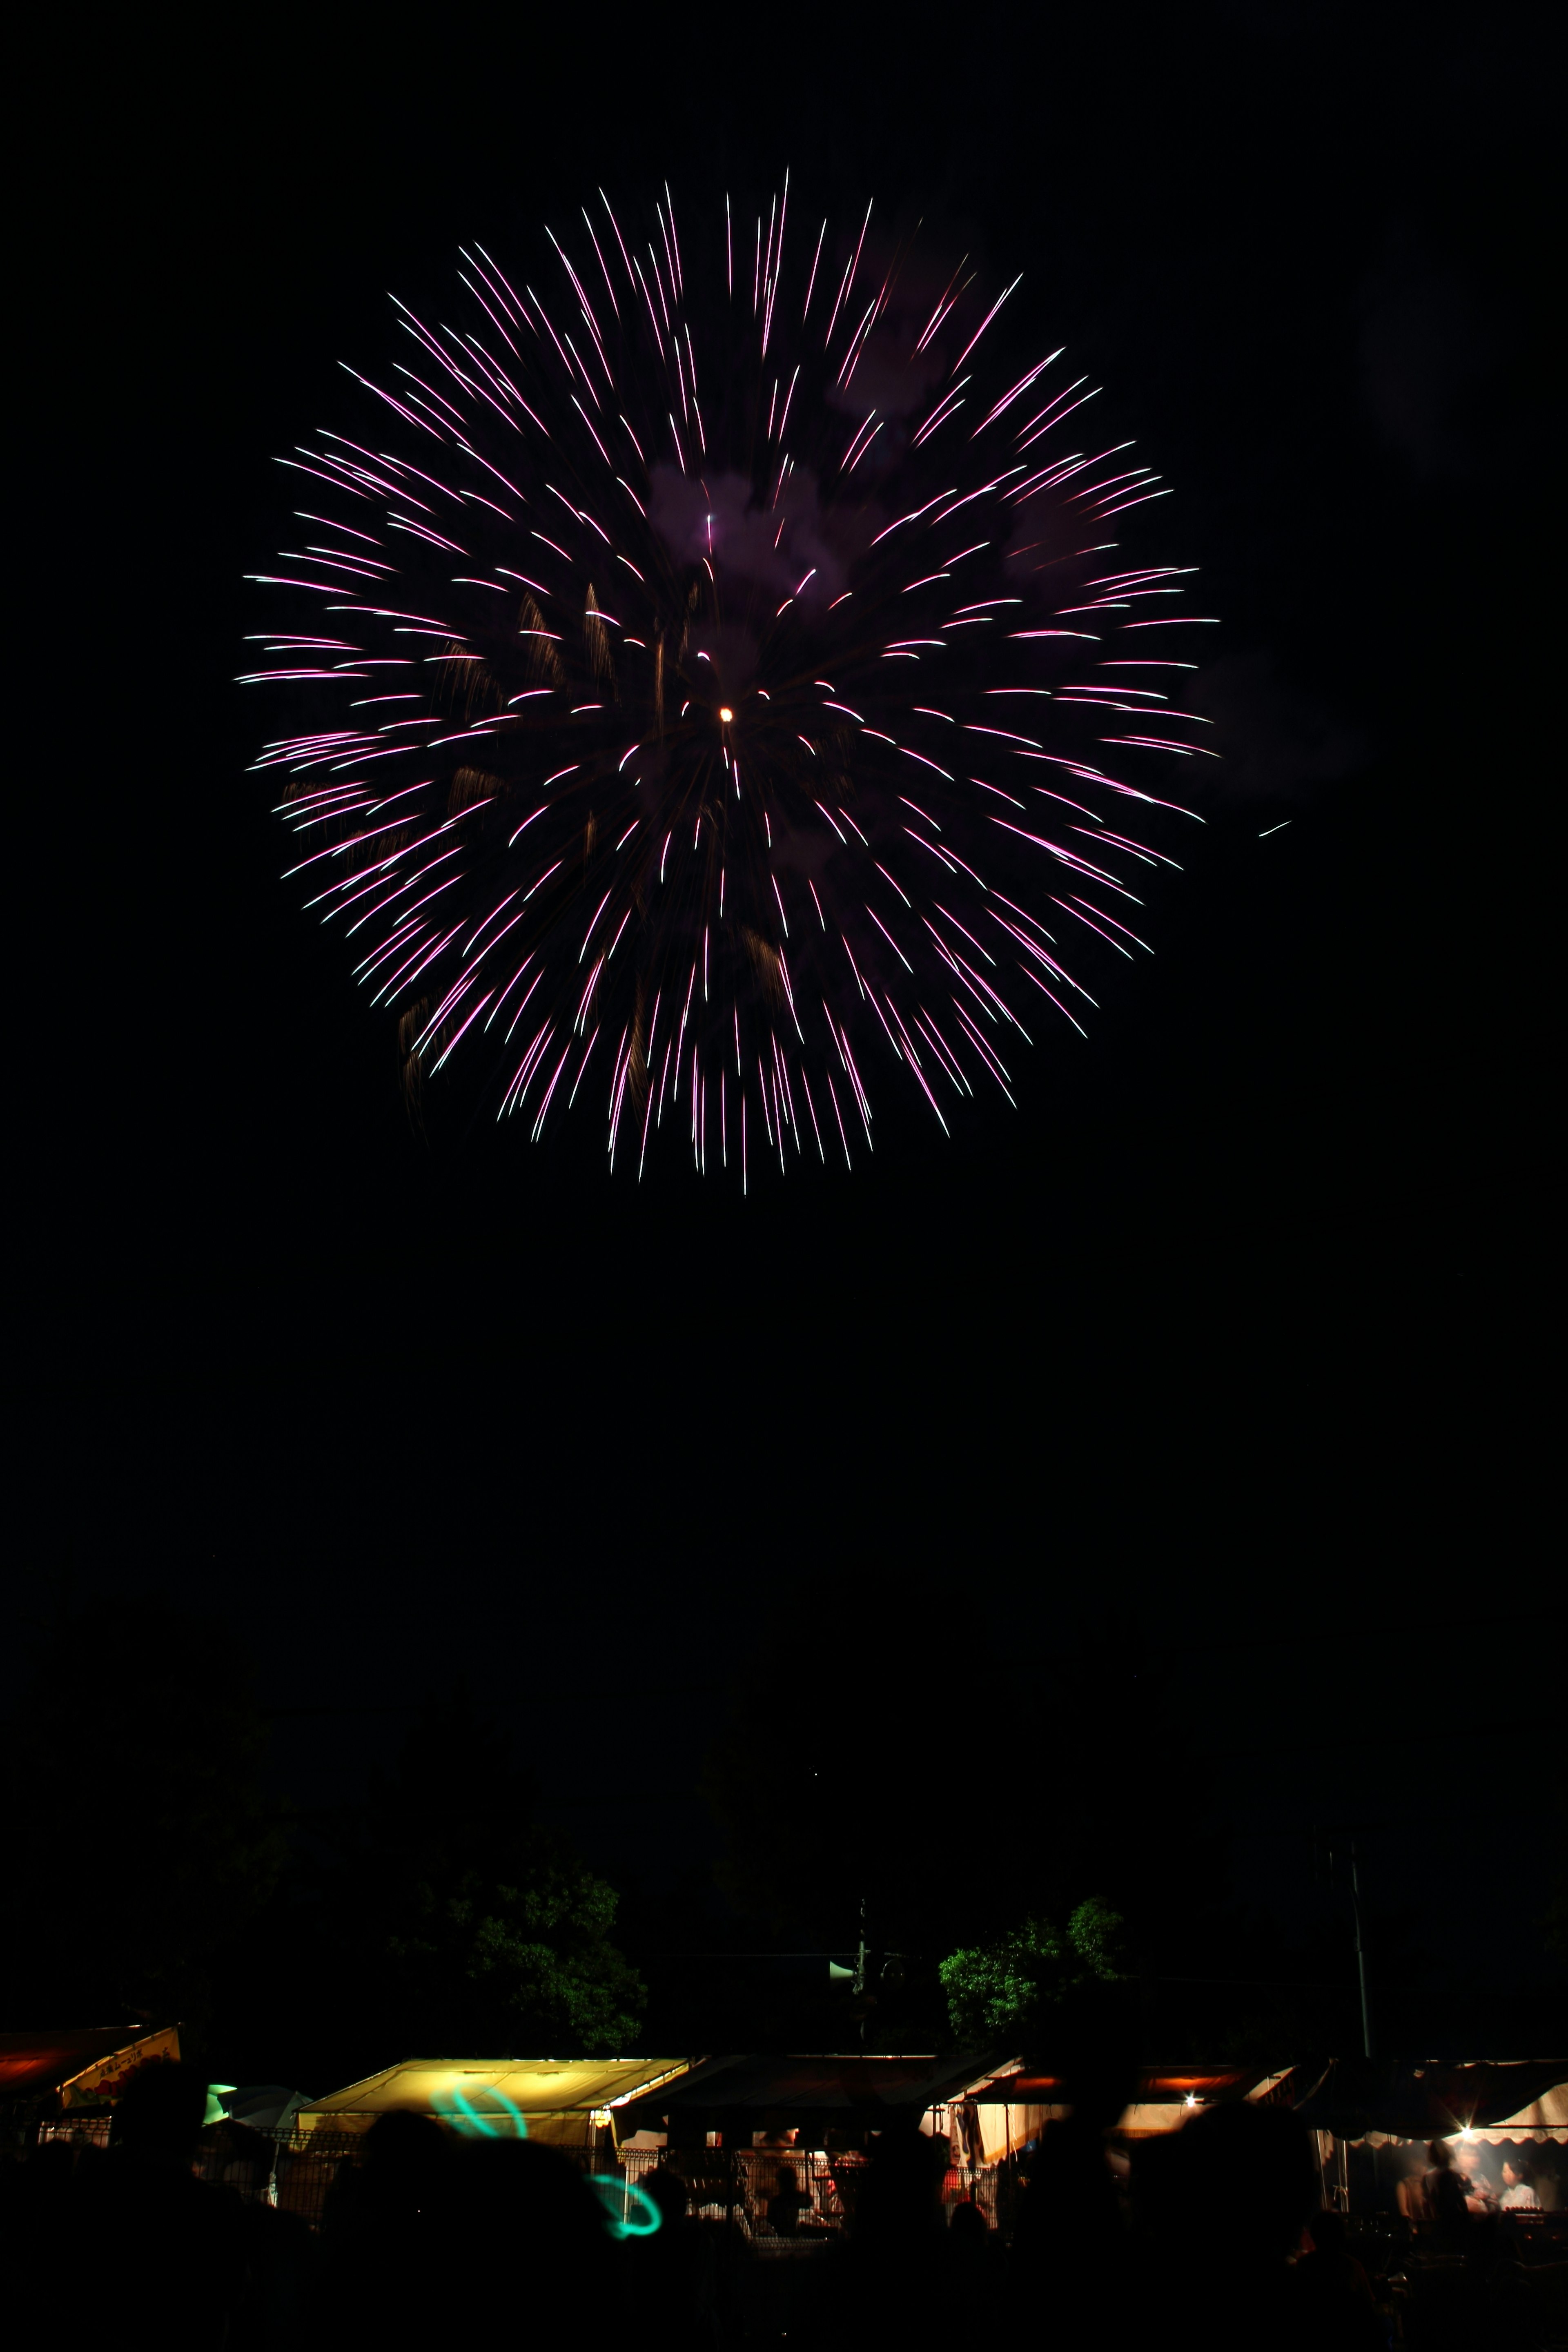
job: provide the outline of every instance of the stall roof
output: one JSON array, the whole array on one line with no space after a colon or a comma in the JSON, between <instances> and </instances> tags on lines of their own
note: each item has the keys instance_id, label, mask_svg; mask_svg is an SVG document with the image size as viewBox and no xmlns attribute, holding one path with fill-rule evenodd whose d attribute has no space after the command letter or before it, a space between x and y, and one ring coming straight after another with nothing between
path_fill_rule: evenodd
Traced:
<instances>
[{"instance_id":1,"label":"stall roof","mask_svg":"<svg viewBox=\"0 0 1568 2352\"><path fill-rule=\"evenodd\" d=\"M691 2062L686 2059L460 2059L413 2058L301 2107L296 2120L303 2129L362 2130L389 2112L403 2111L436 2116L451 2113L459 2093L470 2099L481 2093L504 2098L530 2123L573 2120L584 2126L594 2109L619 2107L656 2084L684 2074Z\"/></svg>"},{"instance_id":2,"label":"stall roof","mask_svg":"<svg viewBox=\"0 0 1568 2352\"><path fill-rule=\"evenodd\" d=\"M1289 2104L1295 2072L1287 2068L1258 2077L1255 2070L1188 2065L1145 2069L1133 2079L1131 2102L1121 2113L1119 2128L1126 2137L1138 2138L1178 2129L1196 2107L1219 2101L1245 2099L1253 2104ZM975 2109L986 2162L1026 2146L1047 2123L1070 2110L1066 2096L1068 2086L1063 2076L1020 2066L976 2085L968 2095Z\"/></svg>"},{"instance_id":3,"label":"stall roof","mask_svg":"<svg viewBox=\"0 0 1568 2352\"><path fill-rule=\"evenodd\" d=\"M1568 2060L1553 2062L1480 2062L1454 2064L1433 2063L1415 2066L1414 2077L1431 2111L1439 2110L1454 2118L1447 2130L1510 2124L1568 2125Z\"/></svg>"},{"instance_id":4,"label":"stall roof","mask_svg":"<svg viewBox=\"0 0 1568 2352\"><path fill-rule=\"evenodd\" d=\"M957 2057L816 2053L772 2056L715 2056L693 2065L669 2095L647 2103L659 2108L784 2112L814 2115L838 2113L871 2117L890 2112L913 2115L959 2098L997 2067L995 2053Z\"/></svg>"},{"instance_id":5,"label":"stall roof","mask_svg":"<svg viewBox=\"0 0 1568 2352\"><path fill-rule=\"evenodd\" d=\"M1274 2092L1286 2077L1278 2072L1259 2078L1255 2069L1162 2068L1142 2071L1138 2077L1134 2099L1140 2104L1184 2104L1189 2098L1203 2104L1245 2096L1259 2100ZM1051 2105L1064 2101L1067 2095L1062 2076L1030 2071L998 2074L967 2093L977 2104Z\"/></svg>"},{"instance_id":6,"label":"stall roof","mask_svg":"<svg viewBox=\"0 0 1568 2352\"><path fill-rule=\"evenodd\" d=\"M92 2029L41 2029L29 2033L0 2035L0 2100L14 2100L58 2091L68 2095L68 2104L82 2105L97 2092L109 2099L112 2084L147 2058L179 2056L178 2030L171 2025L149 2031L119 2026Z\"/></svg>"},{"instance_id":7,"label":"stall roof","mask_svg":"<svg viewBox=\"0 0 1568 2352\"><path fill-rule=\"evenodd\" d=\"M1493 2129L1510 2124L1526 2128L1568 2124L1568 2061L1446 2063L1378 2062L1348 2057L1331 2063L1317 2088L1297 2109L1307 2123L1354 2140L1370 2129L1388 2137L1416 2139L1449 2136L1465 2129Z\"/></svg>"}]
</instances>

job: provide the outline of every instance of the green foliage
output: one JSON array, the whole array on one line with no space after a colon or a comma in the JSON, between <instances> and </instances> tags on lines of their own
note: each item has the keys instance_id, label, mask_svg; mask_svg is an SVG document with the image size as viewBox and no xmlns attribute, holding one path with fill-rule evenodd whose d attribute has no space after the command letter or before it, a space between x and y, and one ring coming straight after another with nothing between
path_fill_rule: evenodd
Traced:
<instances>
[{"instance_id":1,"label":"green foliage","mask_svg":"<svg viewBox=\"0 0 1568 2352\"><path fill-rule=\"evenodd\" d=\"M618 1899L610 1886L582 1865L542 1845L530 1858L518 1855L514 1840L510 1864L526 1861L524 1883L511 1885L468 1869L441 1888L422 1882L407 1888L404 1908L384 1937L384 1998L402 2014L422 2016L442 2047L499 2054L618 2053L634 2042L647 1995L642 1981L610 1939Z\"/></svg>"},{"instance_id":2,"label":"green foliage","mask_svg":"<svg viewBox=\"0 0 1568 2352\"><path fill-rule=\"evenodd\" d=\"M1120 1980L1122 1973L1120 1963L1122 1957L1126 1920L1101 1896L1090 1896L1079 1904L1069 1916L1067 1926L1068 1941L1084 1966L1079 1982Z\"/></svg>"},{"instance_id":3,"label":"green foliage","mask_svg":"<svg viewBox=\"0 0 1568 2352\"><path fill-rule=\"evenodd\" d=\"M1090 1897L1077 1906L1062 1929L1044 1916L1034 1916L983 1945L957 1950L939 1964L939 1978L947 1999L951 2029L959 2042L979 2047L1028 2033L1051 2011L1060 2009L1086 1987L1120 1979L1119 1956L1124 1920L1102 1897Z\"/></svg>"},{"instance_id":4,"label":"green foliage","mask_svg":"<svg viewBox=\"0 0 1568 2352\"><path fill-rule=\"evenodd\" d=\"M532 1790L502 1740L460 1694L418 1717L390 1772L374 1781L367 1806L350 1824L344 1862L363 1888L353 1944L384 2037L401 2050L518 2056L623 2052L635 2042L647 1997L643 1982L612 1939L618 1897L555 1836L532 1822Z\"/></svg>"},{"instance_id":5,"label":"green foliage","mask_svg":"<svg viewBox=\"0 0 1568 2352\"><path fill-rule=\"evenodd\" d=\"M533 1790L503 1741L461 1696L420 1713L389 1770L374 1776L363 1799L301 1825L266 1788L268 1724L245 1686L228 1633L148 1601L107 1624L68 1620L46 1644L11 1723L3 1795L12 1849L0 1893L0 1999L16 2025L96 2022L132 2013L182 2022L195 2048L213 2026L230 2045L255 2046L260 2072L228 2079L296 2079L329 2086L402 2055L616 2053L636 2043L646 1989L614 1940L617 1895L533 1817Z\"/></svg>"}]
</instances>

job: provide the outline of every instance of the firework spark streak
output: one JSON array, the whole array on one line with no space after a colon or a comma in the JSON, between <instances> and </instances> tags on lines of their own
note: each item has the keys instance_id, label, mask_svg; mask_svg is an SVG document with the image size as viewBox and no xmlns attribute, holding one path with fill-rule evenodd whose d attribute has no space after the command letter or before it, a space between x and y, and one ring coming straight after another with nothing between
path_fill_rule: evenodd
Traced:
<instances>
[{"instance_id":1,"label":"firework spark streak","mask_svg":"<svg viewBox=\"0 0 1568 2352\"><path fill-rule=\"evenodd\" d=\"M658 1150L737 1180L873 1145L873 1090L892 1080L946 1130L983 1088L1014 1099L1018 1050L1049 1024L1081 1037L1097 963L1146 952L1139 909L1183 810L1158 789L1173 761L1215 757L1173 698L1205 618L1182 610L1186 569L1123 556L1111 521L1164 494L1126 444L1100 447L1058 352L1004 365L1009 297L877 238L873 223L802 224L787 186L753 221L731 209L698 234L663 194L640 230L602 197L531 280L510 276L480 247L463 253L461 324L432 321L396 303L403 352L376 382L352 370L363 421L281 459L300 494L296 541L261 580L303 625L261 634L252 680L283 685L299 730L268 743L306 902L344 930L371 1000L395 1011L409 1087L460 1059L537 1140L578 1106L602 1118L608 1160L642 1171Z\"/></svg>"}]
</instances>

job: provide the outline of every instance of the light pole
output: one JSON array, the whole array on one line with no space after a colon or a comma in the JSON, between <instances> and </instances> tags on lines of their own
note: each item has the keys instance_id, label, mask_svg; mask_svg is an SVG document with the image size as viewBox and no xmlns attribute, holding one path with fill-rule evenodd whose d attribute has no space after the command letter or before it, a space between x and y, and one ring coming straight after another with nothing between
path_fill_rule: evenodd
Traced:
<instances>
[{"instance_id":1,"label":"light pole","mask_svg":"<svg viewBox=\"0 0 1568 2352\"><path fill-rule=\"evenodd\" d=\"M1370 2060L1373 2053L1368 1988L1366 1954L1361 1903L1355 1840L1353 1835L1350 1843L1351 1886L1356 1940L1356 1948L1364 2056Z\"/></svg>"},{"instance_id":2,"label":"light pole","mask_svg":"<svg viewBox=\"0 0 1568 2352\"><path fill-rule=\"evenodd\" d=\"M1369 2060L1373 2054L1365 1940L1359 1882L1358 1860L1355 1837L1352 1832L1348 1838L1351 1895L1354 1926L1363 2053ZM1331 1873L1333 1855L1331 1848L1329 1859Z\"/></svg>"}]
</instances>

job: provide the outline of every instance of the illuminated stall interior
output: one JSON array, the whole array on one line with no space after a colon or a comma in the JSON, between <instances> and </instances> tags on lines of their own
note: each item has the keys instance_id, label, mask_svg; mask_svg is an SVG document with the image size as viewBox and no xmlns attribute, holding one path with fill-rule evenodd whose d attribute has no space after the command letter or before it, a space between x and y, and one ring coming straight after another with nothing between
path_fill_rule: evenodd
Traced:
<instances>
[{"instance_id":1,"label":"illuminated stall interior","mask_svg":"<svg viewBox=\"0 0 1568 2352\"><path fill-rule=\"evenodd\" d=\"M1514 2212L1521 2222L1547 2219L1568 2206L1568 2062L1436 2062L1373 2067L1366 2061L1332 2063L1297 2110L1312 2133L1325 2201L1352 2212L1378 2211L1410 2221L1420 2220L1422 2178L1430 2165L1429 2143L1445 2140L1481 2205L1503 2205L1503 2162L1530 2173L1533 2201Z\"/></svg>"},{"instance_id":2,"label":"illuminated stall interior","mask_svg":"<svg viewBox=\"0 0 1568 2352\"><path fill-rule=\"evenodd\" d=\"M1030 2071L1016 2060L971 2086L951 2110L932 2117L931 2127L946 2131L978 2161L991 2166L1025 2149L1048 2123L1069 2113L1061 2077ZM1302 2089L1297 2070L1286 2069L1258 2076L1253 2069L1154 2068L1141 2075L1136 2099L1123 2110L1119 2127L1122 2137L1135 2141L1178 2128L1199 2106L1243 2098L1255 2104L1289 2104Z\"/></svg>"}]
</instances>

